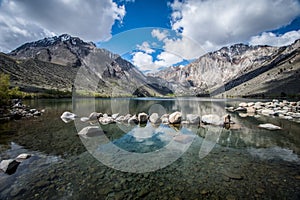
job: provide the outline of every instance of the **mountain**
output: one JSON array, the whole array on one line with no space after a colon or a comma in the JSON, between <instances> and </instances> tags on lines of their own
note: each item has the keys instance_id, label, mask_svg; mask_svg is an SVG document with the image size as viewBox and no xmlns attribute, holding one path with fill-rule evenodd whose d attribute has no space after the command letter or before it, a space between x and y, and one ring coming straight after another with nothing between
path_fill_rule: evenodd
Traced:
<instances>
[{"instance_id":1,"label":"mountain","mask_svg":"<svg viewBox=\"0 0 300 200\"><path fill-rule=\"evenodd\" d=\"M14 50L8 54L0 53L0 72L10 74L12 85L19 86L21 90L28 92L52 93L61 92L71 92L73 84L79 94L96 94L100 96L155 96L176 95L229 97L247 97L300 96L300 54L299 50L300 40L295 41L292 45L282 47L260 46L251 46L243 44L236 44L228 47L224 47L219 50L205 54L186 66L182 67L170 67L153 74L146 76L130 63L119 56L104 49L97 48L92 42L85 42L79 38L64 34L64 35L47 38L33 42L27 43Z\"/></svg>"},{"instance_id":2,"label":"mountain","mask_svg":"<svg viewBox=\"0 0 300 200\"><path fill-rule=\"evenodd\" d=\"M16 86L20 86L21 90L32 92L41 92L57 90L60 91L71 91L74 83L78 92L91 92L98 93L102 96L130 96L135 95L139 96L164 95L173 92L163 86L158 87L154 84L151 84L145 76L134 66L129 62L123 59L118 55L112 53L104 49L97 48L92 42L84 42L79 38L64 34L63 35L43 39L38 41L27 43L19 47L8 54L0 54L1 66L0 71L7 73L11 75L12 84Z\"/></svg>"},{"instance_id":3,"label":"mountain","mask_svg":"<svg viewBox=\"0 0 300 200\"><path fill-rule=\"evenodd\" d=\"M170 83L179 83L183 89L176 91L177 94L184 93L200 96L204 95L217 96L223 95L239 97L262 96L269 96L292 95L300 93L299 87L295 87L300 81L298 74L299 72L299 54L300 39L291 45L283 47L259 46L250 46L243 44L236 44L229 47L224 47L217 51L205 54L193 62L184 67L170 67L150 76L163 79Z\"/></svg>"}]
</instances>

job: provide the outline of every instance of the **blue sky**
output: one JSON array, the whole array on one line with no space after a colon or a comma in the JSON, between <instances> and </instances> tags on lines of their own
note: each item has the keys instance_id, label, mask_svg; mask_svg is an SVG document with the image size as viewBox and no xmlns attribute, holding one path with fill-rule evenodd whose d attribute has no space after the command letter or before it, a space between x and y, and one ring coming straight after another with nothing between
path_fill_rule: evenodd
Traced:
<instances>
[{"instance_id":1,"label":"blue sky","mask_svg":"<svg viewBox=\"0 0 300 200\"><path fill-rule=\"evenodd\" d=\"M47 1L33 0L0 0L0 51L8 52L25 43L66 33L80 38L86 41L93 41L98 47L105 48L126 58L144 72L154 72L169 66L185 64L208 52L217 50L224 46L228 46L237 43L243 43L253 45L263 45L282 46L290 44L300 37L300 0L208 0L204 1L198 0L93 0L86 1L78 0L51 0Z\"/></svg>"}]
</instances>

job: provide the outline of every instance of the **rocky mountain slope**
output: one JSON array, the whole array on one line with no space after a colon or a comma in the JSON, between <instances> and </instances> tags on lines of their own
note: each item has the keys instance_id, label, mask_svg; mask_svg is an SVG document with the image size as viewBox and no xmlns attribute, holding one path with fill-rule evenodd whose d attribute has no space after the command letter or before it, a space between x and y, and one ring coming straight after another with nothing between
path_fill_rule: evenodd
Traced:
<instances>
[{"instance_id":1,"label":"rocky mountain slope","mask_svg":"<svg viewBox=\"0 0 300 200\"><path fill-rule=\"evenodd\" d=\"M295 94L300 93L299 89L291 86L300 83L299 79L296 74L299 66L299 48L300 40L296 40L294 44L284 47L256 46L250 46L242 44L238 44L228 47L224 47L217 51L206 54L183 68L177 67L170 67L150 76L161 78L171 83L180 83L183 89L180 91L176 91L176 93L188 93L191 95L209 95L214 96L218 95L237 96L257 96L264 93L270 96L278 96L278 94ZM264 73L269 74L268 78L262 77L256 80L262 86L258 92L257 85L253 79ZM286 80L281 83L280 92L278 93L275 86L278 86L278 80ZM253 84L247 83L252 80Z\"/></svg>"},{"instance_id":2,"label":"rocky mountain slope","mask_svg":"<svg viewBox=\"0 0 300 200\"><path fill-rule=\"evenodd\" d=\"M270 61L264 64L258 68L243 74L227 82L224 86L217 89L212 92L212 95L220 96L224 95L229 96L252 97L284 97L299 98L300 96L300 40L297 40L295 43L289 46L279 48L279 53ZM226 90L224 93L224 89Z\"/></svg>"},{"instance_id":3,"label":"rocky mountain slope","mask_svg":"<svg viewBox=\"0 0 300 200\"><path fill-rule=\"evenodd\" d=\"M101 96L162 96L172 94L176 95L234 97L263 97L300 95L299 85L300 81L300 39L291 45L283 47L257 46L251 46L240 44L224 47L217 51L206 54L184 67L169 67L157 73L146 76L130 63L119 56L104 49L97 48L93 43L83 41L79 38L64 34L64 35L47 38L38 41L25 44L8 54L0 53L0 71L11 75L12 85L20 87L22 91L35 92L71 91L74 84L78 92L88 92L97 93Z\"/></svg>"},{"instance_id":4,"label":"rocky mountain slope","mask_svg":"<svg viewBox=\"0 0 300 200\"><path fill-rule=\"evenodd\" d=\"M100 49L90 42L85 42L76 37L71 37L70 35L64 34L64 35L47 38L34 42L24 44L9 54L0 54L1 66L0 71L10 74L13 84L21 87L22 90L29 91L58 90L67 90L71 92L72 84L75 84L77 90L83 92L92 92L101 94L101 96L126 96L135 95L140 96L163 95L173 92L165 87L158 87L154 84L151 84L145 76L133 65L119 56L112 53L104 49Z\"/></svg>"}]
</instances>

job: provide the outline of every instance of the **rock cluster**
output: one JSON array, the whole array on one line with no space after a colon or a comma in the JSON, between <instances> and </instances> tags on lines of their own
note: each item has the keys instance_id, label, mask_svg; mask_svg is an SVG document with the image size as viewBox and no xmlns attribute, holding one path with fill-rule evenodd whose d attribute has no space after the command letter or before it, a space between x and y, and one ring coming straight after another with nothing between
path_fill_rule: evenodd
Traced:
<instances>
[{"instance_id":1,"label":"rock cluster","mask_svg":"<svg viewBox=\"0 0 300 200\"><path fill-rule=\"evenodd\" d=\"M22 104L21 100L14 100L12 101L13 105L7 110L7 114L2 114L0 117L0 121L19 120L22 118L28 118L40 116L46 111L44 110L38 110Z\"/></svg>"},{"instance_id":2,"label":"rock cluster","mask_svg":"<svg viewBox=\"0 0 300 200\"><path fill-rule=\"evenodd\" d=\"M177 111L170 114L164 114L160 117L158 113L153 113L149 115L144 112L132 115L131 114L121 115L117 113L110 115L105 113L105 114L94 112L89 115L89 117L81 117L79 121L86 122L98 122L103 125L114 123L135 124L145 124L149 122L153 124L161 124L159 123L168 124L174 124L172 125L180 124L203 125L209 125L222 126L226 128L231 128L231 124L235 124L230 120L230 115L226 115L222 117L217 116L219 115L213 114L204 115L202 116L195 114L187 114L184 119L181 112ZM61 119L66 123L67 123L76 119L77 115L73 113L66 111L61 115Z\"/></svg>"},{"instance_id":3,"label":"rock cluster","mask_svg":"<svg viewBox=\"0 0 300 200\"><path fill-rule=\"evenodd\" d=\"M4 173L11 174L15 173L20 163L27 159L31 157L31 155L29 154L24 153L19 155L14 159L12 159L2 160L0 163L0 171L1 169Z\"/></svg>"},{"instance_id":4,"label":"rock cluster","mask_svg":"<svg viewBox=\"0 0 300 200\"><path fill-rule=\"evenodd\" d=\"M256 117L260 117L260 115L266 116L277 117L288 120L299 121L300 119L300 101L296 102L291 102L286 100L280 101L276 99L273 100L268 102L250 102L246 103L246 102L239 103L238 107L237 108L233 107L226 107L226 110L230 112L239 112L239 115L243 117L253 116ZM261 124L257 127L264 128L270 130L278 130L282 128L280 127L269 123L267 124Z\"/></svg>"},{"instance_id":5,"label":"rock cluster","mask_svg":"<svg viewBox=\"0 0 300 200\"><path fill-rule=\"evenodd\" d=\"M286 100L280 101L276 99L273 100L268 102L248 102L250 103L243 102L238 105L240 106L236 108L232 107L226 107L226 111L227 110L231 112L244 112L248 114L245 116L254 116L258 114L260 115L269 116L275 116L284 119L291 120L295 120L300 119L300 101L296 102L290 102Z\"/></svg>"}]
</instances>

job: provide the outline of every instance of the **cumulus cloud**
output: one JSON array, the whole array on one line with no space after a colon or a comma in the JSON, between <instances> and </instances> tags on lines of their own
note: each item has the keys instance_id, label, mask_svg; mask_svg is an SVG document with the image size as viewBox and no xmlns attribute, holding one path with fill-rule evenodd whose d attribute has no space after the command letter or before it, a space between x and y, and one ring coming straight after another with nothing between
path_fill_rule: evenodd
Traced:
<instances>
[{"instance_id":1,"label":"cumulus cloud","mask_svg":"<svg viewBox=\"0 0 300 200\"><path fill-rule=\"evenodd\" d=\"M148 54L150 54L154 52L156 52L149 46L151 45L147 42L143 42L141 45L137 45L137 49L142 51Z\"/></svg>"},{"instance_id":2,"label":"cumulus cloud","mask_svg":"<svg viewBox=\"0 0 300 200\"><path fill-rule=\"evenodd\" d=\"M160 41L164 40L169 34L170 33L166 30L162 30L162 31L158 29L153 29L151 33L152 37L156 38Z\"/></svg>"},{"instance_id":3,"label":"cumulus cloud","mask_svg":"<svg viewBox=\"0 0 300 200\"><path fill-rule=\"evenodd\" d=\"M134 65L138 67L142 72L156 72L160 66L156 65L153 61L153 60L152 56L146 53L142 52L137 52L133 53L132 61Z\"/></svg>"},{"instance_id":4,"label":"cumulus cloud","mask_svg":"<svg viewBox=\"0 0 300 200\"><path fill-rule=\"evenodd\" d=\"M190 0L180 2L176 0L170 6L172 10L171 21L172 29L177 31L188 37L192 38L198 42L208 51L215 50L221 46L239 42L247 42L251 37L259 34L267 30L273 30L290 23L293 19L299 15L300 11L300 3L296 0L287 0L283 1L279 0L225 0L204 1ZM185 43L185 41L180 42Z\"/></svg>"},{"instance_id":5,"label":"cumulus cloud","mask_svg":"<svg viewBox=\"0 0 300 200\"><path fill-rule=\"evenodd\" d=\"M3 0L0 5L0 51L10 51L25 42L40 39L45 37L67 33L81 38L88 41L97 41L107 39L111 37L111 27L118 19L122 24L122 20L125 15L125 6L119 6L111 0L92 0L88 1L74 0L53 0L49 1L31 0Z\"/></svg>"},{"instance_id":6,"label":"cumulus cloud","mask_svg":"<svg viewBox=\"0 0 300 200\"><path fill-rule=\"evenodd\" d=\"M296 31L292 31L284 33L286 34L277 35L271 32L264 32L260 35L251 37L249 44L254 45L261 45L280 46L284 46L292 44L295 40L300 39L300 30Z\"/></svg>"},{"instance_id":7,"label":"cumulus cloud","mask_svg":"<svg viewBox=\"0 0 300 200\"><path fill-rule=\"evenodd\" d=\"M160 66L163 67L168 67L181 62L185 60L191 60L198 57L203 54L205 53L205 52L199 43L198 43L194 40L181 34L172 34L169 32L175 32L171 30L161 29L153 29L151 33L153 38L155 38L163 44L159 48L164 51L157 55L156 59L155 64Z\"/></svg>"},{"instance_id":8,"label":"cumulus cloud","mask_svg":"<svg viewBox=\"0 0 300 200\"><path fill-rule=\"evenodd\" d=\"M164 51L165 52L161 52L157 57L157 59L154 63L159 66L162 67L167 67L172 66L172 65L180 62L183 61L182 57L179 56L172 53L171 53Z\"/></svg>"}]
</instances>

